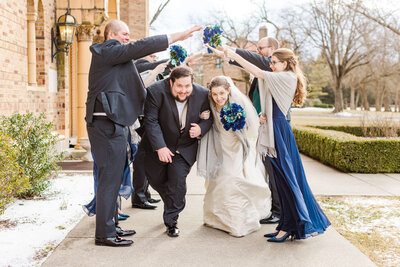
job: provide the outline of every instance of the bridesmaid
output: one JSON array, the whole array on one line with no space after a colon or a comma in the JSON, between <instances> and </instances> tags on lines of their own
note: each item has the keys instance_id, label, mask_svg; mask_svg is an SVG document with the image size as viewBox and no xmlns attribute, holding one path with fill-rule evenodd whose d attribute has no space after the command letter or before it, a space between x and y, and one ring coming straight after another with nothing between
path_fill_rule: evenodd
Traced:
<instances>
[{"instance_id":1,"label":"bridesmaid","mask_svg":"<svg viewBox=\"0 0 400 267\"><path fill-rule=\"evenodd\" d=\"M307 182L299 152L294 137L291 127L285 117L292 103L301 107L306 96L306 84L304 76L298 65L297 59L292 51L285 48L274 50L271 59L271 67L274 72L266 72L245 60L232 49L224 49L226 56L240 64L246 70L259 79L260 93L262 108L261 123L257 148L260 153L270 159L277 177L276 181L281 207L281 218L275 232L263 235L269 238L268 242L284 242L288 237L292 239L302 239L323 233L330 224L328 219L315 199ZM218 55L222 53L214 49Z\"/></svg>"}]
</instances>

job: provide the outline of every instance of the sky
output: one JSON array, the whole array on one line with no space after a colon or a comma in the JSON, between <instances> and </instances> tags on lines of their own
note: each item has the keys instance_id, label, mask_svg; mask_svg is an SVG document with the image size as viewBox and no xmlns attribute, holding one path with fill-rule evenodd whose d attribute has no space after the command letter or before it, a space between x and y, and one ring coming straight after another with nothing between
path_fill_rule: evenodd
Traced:
<instances>
[{"instance_id":1,"label":"sky","mask_svg":"<svg viewBox=\"0 0 400 267\"><path fill-rule=\"evenodd\" d=\"M223 11L231 17L238 21L244 20L253 16L257 13L258 7L264 0L171 0L165 8L150 29L150 35L171 33L185 30L194 25L208 26L200 24L206 22L210 16L215 10L219 11ZM273 17L279 15L279 10L287 7L305 4L314 0L265 0L268 12ZM187 49L189 54L197 52L201 49L202 41L202 31L194 36L185 41L180 43ZM382 0L378 1L372 0L365 0L368 6L375 8L388 8L392 9L394 7L400 10L400 1L396 0ZM160 4L166 2L166 0L149 0L149 11L150 20ZM274 35L274 29L272 25L267 25L269 35ZM162 58L168 57L168 53L163 53L158 56ZM211 17L209 20L211 25ZM206 52L204 47L203 52Z\"/></svg>"}]
</instances>

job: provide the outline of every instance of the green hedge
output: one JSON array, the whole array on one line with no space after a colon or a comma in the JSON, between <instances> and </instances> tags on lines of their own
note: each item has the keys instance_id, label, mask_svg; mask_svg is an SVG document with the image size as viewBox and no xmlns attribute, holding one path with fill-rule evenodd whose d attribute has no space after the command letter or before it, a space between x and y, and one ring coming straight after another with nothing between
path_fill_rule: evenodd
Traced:
<instances>
[{"instance_id":1,"label":"green hedge","mask_svg":"<svg viewBox=\"0 0 400 267\"><path fill-rule=\"evenodd\" d=\"M322 162L332 166L340 170L347 172L372 173L386 172L391 173L395 172L400 173L400 138L367 138L359 137L349 134L337 131L317 129L309 127L295 126L293 130L299 150L303 153Z\"/></svg>"},{"instance_id":2,"label":"green hedge","mask_svg":"<svg viewBox=\"0 0 400 267\"><path fill-rule=\"evenodd\" d=\"M365 135L364 134L362 128L358 126L311 126L309 127L314 127L319 129L332 130L339 131L347 133L361 137ZM380 137L384 137L384 131L382 128L378 127L367 127L366 129L367 133L371 133L371 131L372 131L378 134ZM400 129L397 133L397 134L400 138Z\"/></svg>"}]
</instances>

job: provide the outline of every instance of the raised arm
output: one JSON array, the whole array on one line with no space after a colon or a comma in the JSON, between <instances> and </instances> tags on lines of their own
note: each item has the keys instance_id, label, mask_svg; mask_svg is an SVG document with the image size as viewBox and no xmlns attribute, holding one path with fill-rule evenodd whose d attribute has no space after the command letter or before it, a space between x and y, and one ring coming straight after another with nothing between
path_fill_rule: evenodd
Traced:
<instances>
[{"instance_id":1,"label":"raised arm","mask_svg":"<svg viewBox=\"0 0 400 267\"><path fill-rule=\"evenodd\" d=\"M247 71L257 78L262 79L263 79L263 70L246 60L234 51L231 49L224 49L224 52L226 56L232 60L236 61L239 64Z\"/></svg>"},{"instance_id":2,"label":"raised arm","mask_svg":"<svg viewBox=\"0 0 400 267\"><path fill-rule=\"evenodd\" d=\"M145 87L147 87L152 84L155 80L157 76L158 75L162 73L165 69L169 63L169 61L166 61L166 62L159 64L152 70L150 72L145 78L143 82L144 82Z\"/></svg>"}]
</instances>

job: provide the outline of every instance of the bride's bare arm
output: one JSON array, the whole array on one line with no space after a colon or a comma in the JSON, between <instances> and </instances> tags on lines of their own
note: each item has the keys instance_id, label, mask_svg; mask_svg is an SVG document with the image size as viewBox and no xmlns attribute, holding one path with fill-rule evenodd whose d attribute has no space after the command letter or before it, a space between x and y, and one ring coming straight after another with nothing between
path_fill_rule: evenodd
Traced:
<instances>
[{"instance_id":1,"label":"bride's bare arm","mask_svg":"<svg viewBox=\"0 0 400 267\"><path fill-rule=\"evenodd\" d=\"M232 49L224 49L224 52L226 56L232 60L236 61L238 63L247 71L257 78L262 79L264 78L262 72L263 74L263 71L255 65L251 63L243 58Z\"/></svg>"}]
</instances>

